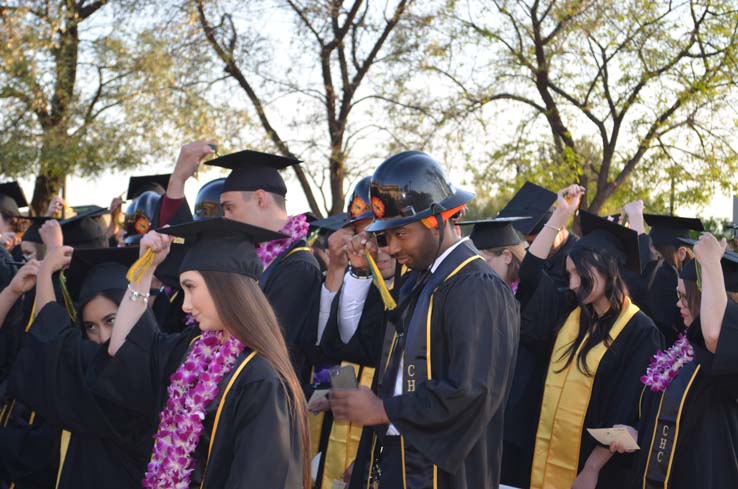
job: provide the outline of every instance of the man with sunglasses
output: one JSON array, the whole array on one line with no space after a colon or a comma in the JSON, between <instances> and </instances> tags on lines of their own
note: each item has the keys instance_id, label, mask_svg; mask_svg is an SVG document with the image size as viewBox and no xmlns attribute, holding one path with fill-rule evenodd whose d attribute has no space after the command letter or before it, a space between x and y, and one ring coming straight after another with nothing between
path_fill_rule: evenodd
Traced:
<instances>
[{"instance_id":1,"label":"man with sunglasses","mask_svg":"<svg viewBox=\"0 0 738 489\"><path fill-rule=\"evenodd\" d=\"M365 426L364 434L372 438L368 460L356 458L350 488L382 487L429 488L498 488L502 441L503 413L515 362L520 322L518 307L510 289L485 262L468 239L459 239L451 221L474 195L451 186L438 162L422 152L408 151L392 156L378 167L372 178L370 194L374 220L366 231L384 234L389 254L411 270L403 280L389 327L393 338L383 350L376 396L369 388L331 391L331 408L336 418Z\"/></svg>"}]
</instances>

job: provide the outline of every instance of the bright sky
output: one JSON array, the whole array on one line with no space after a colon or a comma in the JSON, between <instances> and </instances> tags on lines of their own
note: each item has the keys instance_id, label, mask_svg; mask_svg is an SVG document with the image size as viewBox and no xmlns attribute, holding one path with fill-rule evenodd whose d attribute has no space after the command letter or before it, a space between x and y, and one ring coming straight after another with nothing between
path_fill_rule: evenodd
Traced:
<instances>
[{"instance_id":1,"label":"bright sky","mask_svg":"<svg viewBox=\"0 0 738 489\"><path fill-rule=\"evenodd\" d=\"M148 165L133 172L111 172L94 179L87 179L74 176L69 178L67 182L67 199L68 205L73 206L94 204L107 207L112 199L126 190L129 176L135 174L139 175L165 173L171 172L177 155L172 155L171 164ZM702 212L692 208L683 208L677 209L677 214L687 217L695 216L700 217L709 217L721 219L732 219L733 206L731 195L718 193ZM287 204L289 213L294 214L308 210L307 203L299 183L292 173L286 177L288 187ZM191 207L193 207L196 195L200 186L211 180L226 175L216 170L210 169L199 172L198 180L190 179L186 186L186 194ZM22 179L20 183L24 190L29 201L33 191L33 179ZM450 178L455 182L461 182L463 178L462 172L451 172Z\"/></svg>"}]
</instances>

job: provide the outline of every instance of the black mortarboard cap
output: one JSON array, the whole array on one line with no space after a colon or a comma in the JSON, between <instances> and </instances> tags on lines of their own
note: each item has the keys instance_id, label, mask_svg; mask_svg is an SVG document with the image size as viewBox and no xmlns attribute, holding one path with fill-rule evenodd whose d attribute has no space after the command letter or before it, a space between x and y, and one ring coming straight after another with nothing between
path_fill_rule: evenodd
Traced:
<instances>
[{"instance_id":1,"label":"black mortarboard cap","mask_svg":"<svg viewBox=\"0 0 738 489\"><path fill-rule=\"evenodd\" d=\"M557 200L557 194L549 190L530 182L526 182L518 191L508 203L499 213L497 217L507 217L530 216L530 219L518 221L512 225L524 236L538 233L545 219L549 214L551 207Z\"/></svg>"},{"instance_id":2,"label":"black mortarboard cap","mask_svg":"<svg viewBox=\"0 0 738 489\"><path fill-rule=\"evenodd\" d=\"M513 246L524 241L514 227L514 224L521 221L531 219L528 217L505 217L501 218L458 222L457 224L461 226L474 226L470 234L470 238L474 244L479 250L483 250Z\"/></svg>"},{"instance_id":3,"label":"black mortarboard cap","mask_svg":"<svg viewBox=\"0 0 738 489\"><path fill-rule=\"evenodd\" d=\"M252 191L260 189L269 192L285 196L287 191L286 185L282 177L279 173L279 170L301 163L300 160L277 155L249 150L245 150L226 155L206 162L207 165L218 166L232 170L227 178L223 188L223 192L236 191Z\"/></svg>"},{"instance_id":4,"label":"black mortarboard cap","mask_svg":"<svg viewBox=\"0 0 738 489\"><path fill-rule=\"evenodd\" d=\"M156 175L134 176L129 178L129 183L127 193L126 200L131 200L136 198L144 192L149 191L153 191L160 195L165 193L171 174L160 174Z\"/></svg>"},{"instance_id":5,"label":"black mortarboard cap","mask_svg":"<svg viewBox=\"0 0 738 489\"><path fill-rule=\"evenodd\" d=\"M644 214L644 218L646 222L651 228L649 233L654 245L658 246L665 245L678 245L677 238L689 238L689 234L690 230L701 232L705 230L700 219L696 218L686 218L666 215Z\"/></svg>"},{"instance_id":6,"label":"black mortarboard cap","mask_svg":"<svg viewBox=\"0 0 738 489\"><path fill-rule=\"evenodd\" d=\"M349 218L347 213L343 212L321 219L313 220L309 222L309 227L312 229L317 229L326 230L331 232L338 231L349 224Z\"/></svg>"},{"instance_id":7,"label":"black mortarboard cap","mask_svg":"<svg viewBox=\"0 0 738 489\"><path fill-rule=\"evenodd\" d=\"M725 287L727 292L738 292L738 253L727 249L721 260L721 267L723 271ZM696 267L697 259L691 259L681 268L680 277L684 280L689 280L694 282L698 281L697 271ZM685 238L676 238L679 243L685 245L692 247L696 242L696 240Z\"/></svg>"},{"instance_id":8,"label":"black mortarboard cap","mask_svg":"<svg viewBox=\"0 0 738 489\"><path fill-rule=\"evenodd\" d=\"M77 248L99 248L104 247L107 243L107 239L105 235L105 230L95 218L109 212L109 210L102 207L97 207L71 218L60 221L64 238L64 244L70 246Z\"/></svg>"},{"instance_id":9,"label":"black mortarboard cap","mask_svg":"<svg viewBox=\"0 0 738 489\"><path fill-rule=\"evenodd\" d=\"M131 265L139 258L139 247L121 247L115 248L80 249L74 251L69 268L65 273L70 293L75 303L80 308L100 293L104 291L124 291L129 283L126 277L127 272Z\"/></svg>"},{"instance_id":10,"label":"black mortarboard cap","mask_svg":"<svg viewBox=\"0 0 738 489\"><path fill-rule=\"evenodd\" d=\"M226 218L221 217L200 220L157 229L158 232L184 238L188 250L184 255L179 268L180 273L187 271L210 271L236 273L248 276L257 280L263 270L263 265L256 252L255 244L286 238L285 235L269 230Z\"/></svg>"},{"instance_id":11,"label":"black mortarboard cap","mask_svg":"<svg viewBox=\"0 0 738 489\"><path fill-rule=\"evenodd\" d=\"M22 189L16 181L0 184L0 211L10 214L15 216L19 214L19 208L26 207L29 205Z\"/></svg>"},{"instance_id":12,"label":"black mortarboard cap","mask_svg":"<svg viewBox=\"0 0 738 489\"><path fill-rule=\"evenodd\" d=\"M625 227L601 217L584 211L579 211L581 229L583 235L571 249L584 248L601 254L605 254L617 259L620 265L636 273L641 274L638 237L638 233L634 230Z\"/></svg>"},{"instance_id":13,"label":"black mortarboard cap","mask_svg":"<svg viewBox=\"0 0 738 489\"><path fill-rule=\"evenodd\" d=\"M21 239L26 242L36 243L43 244L43 241L39 233L39 230L42 224L48 220L53 219L49 217L37 216L39 217L33 216L35 217L27 217L31 222L24 232Z\"/></svg>"}]
</instances>

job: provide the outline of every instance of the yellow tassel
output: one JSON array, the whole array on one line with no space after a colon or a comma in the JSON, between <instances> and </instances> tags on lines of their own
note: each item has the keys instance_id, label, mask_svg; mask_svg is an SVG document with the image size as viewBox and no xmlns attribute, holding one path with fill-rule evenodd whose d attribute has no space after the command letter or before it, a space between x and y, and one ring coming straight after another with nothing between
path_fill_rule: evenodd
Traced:
<instances>
[{"instance_id":1,"label":"yellow tassel","mask_svg":"<svg viewBox=\"0 0 738 489\"><path fill-rule=\"evenodd\" d=\"M138 283L146 272L152 267L156 256L154 252L150 249L147 249L143 256L140 257L130 268L126 276L129 282L134 283Z\"/></svg>"},{"instance_id":2,"label":"yellow tassel","mask_svg":"<svg viewBox=\"0 0 738 489\"><path fill-rule=\"evenodd\" d=\"M365 256L368 262L372 275L374 284L378 288L386 310L394 310L397 306L397 305L388 288L381 274L375 261L369 252L365 252Z\"/></svg>"},{"instance_id":3,"label":"yellow tassel","mask_svg":"<svg viewBox=\"0 0 738 489\"><path fill-rule=\"evenodd\" d=\"M702 291L702 275L700 262L696 261L695 264L697 279L697 287L700 292Z\"/></svg>"},{"instance_id":4,"label":"yellow tassel","mask_svg":"<svg viewBox=\"0 0 738 489\"><path fill-rule=\"evenodd\" d=\"M320 232L316 231L309 237L307 241L307 245L311 247L314 246L315 243L319 237L319 233Z\"/></svg>"},{"instance_id":5,"label":"yellow tassel","mask_svg":"<svg viewBox=\"0 0 738 489\"><path fill-rule=\"evenodd\" d=\"M59 275L62 294L66 309L69 315L73 322L76 321L77 316L72 299L67 286L67 282L63 269Z\"/></svg>"}]
</instances>

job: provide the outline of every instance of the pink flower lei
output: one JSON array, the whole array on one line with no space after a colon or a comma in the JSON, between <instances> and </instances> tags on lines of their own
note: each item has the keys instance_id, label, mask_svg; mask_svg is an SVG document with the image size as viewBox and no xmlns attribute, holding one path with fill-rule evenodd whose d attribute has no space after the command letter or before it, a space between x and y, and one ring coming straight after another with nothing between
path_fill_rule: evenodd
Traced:
<instances>
[{"instance_id":1,"label":"pink flower lei","mask_svg":"<svg viewBox=\"0 0 738 489\"><path fill-rule=\"evenodd\" d=\"M199 442L205 416L205 409L218 395L220 382L233 368L238 357L244 348L240 341L232 336L225 342L223 331L205 331L191 349L185 360L171 377L166 405L160 416L160 423L154 438L154 447L143 483L145 489L188 488L191 474L196 466L192 454Z\"/></svg>"},{"instance_id":2,"label":"pink flower lei","mask_svg":"<svg viewBox=\"0 0 738 489\"><path fill-rule=\"evenodd\" d=\"M283 239L264 243L257 247L257 253L262 262L264 268L268 267L278 256L297 242L303 239L307 236L309 226L305 214L298 215L289 217L288 221L279 232L289 236Z\"/></svg>"},{"instance_id":3,"label":"pink flower lei","mask_svg":"<svg viewBox=\"0 0 738 489\"><path fill-rule=\"evenodd\" d=\"M641 378L641 382L648 387L654 392L663 392L677 375L681 368L692 361L694 357L694 350L683 332L674 344L667 350L658 352L653 356L645 374Z\"/></svg>"}]
</instances>

